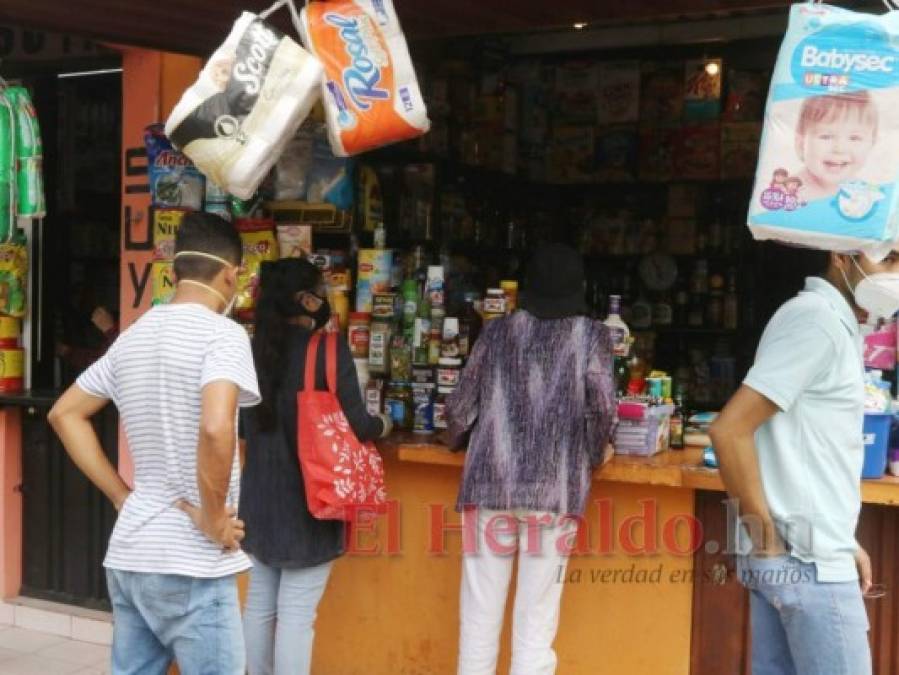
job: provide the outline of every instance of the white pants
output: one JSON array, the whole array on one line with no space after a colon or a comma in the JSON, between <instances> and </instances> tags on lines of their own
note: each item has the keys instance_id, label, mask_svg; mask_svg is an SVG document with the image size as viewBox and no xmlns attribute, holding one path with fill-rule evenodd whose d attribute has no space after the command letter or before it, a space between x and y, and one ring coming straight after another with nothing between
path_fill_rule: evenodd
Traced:
<instances>
[{"instance_id":1,"label":"white pants","mask_svg":"<svg viewBox=\"0 0 899 675\"><path fill-rule=\"evenodd\" d=\"M552 646L558 627L564 575L568 557L557 550L557 541L577 528L571 520L561 522L558 515L524 511L506 512L479 510L466 512L462 518L477 518L477 552L464 552L460 600L460 647L458 675L495 675L506 601L514 560L518 557L518 572L512 628L512 661L510 675L552 675L556 671L557 658Z\"/></svg>"}]
</instances>

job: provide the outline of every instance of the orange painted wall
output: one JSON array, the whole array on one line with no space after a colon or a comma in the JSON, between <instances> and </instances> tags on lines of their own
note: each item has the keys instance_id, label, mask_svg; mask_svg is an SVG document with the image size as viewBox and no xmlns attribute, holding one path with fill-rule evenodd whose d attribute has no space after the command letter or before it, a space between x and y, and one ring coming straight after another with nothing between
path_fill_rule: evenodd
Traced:
<instances>
[{"instance_id":1,"label":"orange painted wall","mask_svg":"<svg viewBox=\"0 0 899 675\"><path fill-rule=\"evenodd\" d=\"M22 478L21 411L19 407L10 406L0 409L0 449L2 449L2 461L0 461L0 490L2 490L2 518L0 518L0 541L4 545L0 556L0 582L2 582L2 598L10 598L18 595L22 583L23 511L23 499L21 490Z\"/></svg>"},{"instance_id":2,"label":"orange painted wall","mask_svg":"<svg viewBox=\"0 0 899 675\"><path fill-rule=\"evenodd\" d=\"M457 534L448 535L449 555L438 557L427 554L427 504L437 503L453 506L461 472L456 468L404 463L386 458L390 495L401 501L403 554L393 557L345 557L337 562L321 605L317 626L313 673L417 675L450 675L456 672L461 537ZM692 583L630 584L603 584L590 582L591 571L631 567L654 569L663 566L665 580L673 573L691 574L693 558L667 555L630 558L619 549L610 556L572 559L568 574L581 570L582 582L568 584L563 595L561 624L556 645L560 675L595 675L602 672L641 675L684 675L689 672ZM616 522L640 511L639 500L658 499L660 520L693 512L693 494L690 490L606 483L595 485L593 498L612 498ZM509 672L509 617L507 612L499 672ZM449 513L449 522L458 522L455 512ZM387 543L384 527L378 542ZM596 513L589 518L596 533Z\"/></svg>"}]
</instances>

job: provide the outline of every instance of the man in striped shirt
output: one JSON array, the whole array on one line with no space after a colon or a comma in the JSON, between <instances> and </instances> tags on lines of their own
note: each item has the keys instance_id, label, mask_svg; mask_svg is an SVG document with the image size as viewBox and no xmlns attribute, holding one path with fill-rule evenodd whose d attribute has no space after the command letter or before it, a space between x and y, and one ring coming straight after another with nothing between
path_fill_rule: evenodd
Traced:
<instances>
[{"instance_id":1,"label":"man in striped shirt","mask_svg":"<svg viewBox=\"0 0 899 675\"><path fill-rule=\"evenodd\" d=\"M244 675L245 654L235 576L251 566L240 547L244 524L235 518L239 487L239 462L236 437L237 407L257 405L260 396L247 332L226 317L235 296L243 246L233 225L212 214L194 213L186 216L177 236L174 269L178 286L172 304L154 307L119 337L104 357L87 370L53 407L49 419L75 463L120 511L104 562L115 619L112 664L113 675L163 675L174 659L183 674ZM134 463L133 491L120 477L103 452L89 419L111 400L118 408Z\"/></svg>"}]
</instances>

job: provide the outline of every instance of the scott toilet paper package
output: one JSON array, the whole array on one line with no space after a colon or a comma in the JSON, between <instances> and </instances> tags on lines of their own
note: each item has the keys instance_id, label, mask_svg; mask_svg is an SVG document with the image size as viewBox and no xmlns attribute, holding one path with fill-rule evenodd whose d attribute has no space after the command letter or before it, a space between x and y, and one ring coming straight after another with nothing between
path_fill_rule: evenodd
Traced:
<instances>
[{"instance_id":1,"label":"scott toilet paper package","mask_svg":"<svg viewBox=\"0 0 899 675\"><path fill-rule=\"evenodd\" d=\"M750 228L757 239L774 239L821 249L842 251L861 250L876 258L883 257L899 235L899 213L897 208L899 172L899 11L879 16L858 13L822 4L804 3L791 7L789 26L778 57L769 94L757 173L748 218Z\"/></svg>"},{"instance_id":2,"label":"scott toilet paper package","mask_svg":"<svg viewBox=\"0 0 899 675\"><path fill-rule=\"evenodd\" d=\"M209 60L196 83L187 90L167 121L165 132L174 144L186 154L207 177L220 187L243 200L250 198L319 98L323 71L319 62L295 42L265 24L261 19L287 3L295 14L292 3L281 0L261 15L244 12L225 41Z\"/></svg>"},{"instance_id":3,"label":"scott toilet paper package","mask_svg":"<svg viewBox=\"0 0 899 675\"><path fill-rule=\"evenodd\" d=\"M335 2L309 2L302 12L302 36L304 44L322 61L325 69L323 96L330 140L334 154L338 156L350 156L385 145L421 136L429 130L430 124L403 33L391 0L339 0Z\"/></svg>"}]
</instances>

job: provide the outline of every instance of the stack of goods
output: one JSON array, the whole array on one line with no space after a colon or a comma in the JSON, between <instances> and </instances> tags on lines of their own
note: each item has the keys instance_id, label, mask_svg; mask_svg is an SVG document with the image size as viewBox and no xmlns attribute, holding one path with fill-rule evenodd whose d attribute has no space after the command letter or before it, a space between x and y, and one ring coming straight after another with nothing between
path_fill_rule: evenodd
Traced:
<instances>
[{"instance_id":1,"label":"stack of goods","mask_svg":"<svg viewBox=\"0 0 899 675\"><path fill-rule=\"evenodd\" d=\"M639 400L622 400L618 406L618 423L615 431L614 444L616 453L626 455L649 456L668 449L670 438L670 422L674 407L670 405L661 405Z\"/></svg>"},{"instance_id":2,"label":"stack of goods","mask_svg":"<svg viewBox=\"0 0 899 675\"><path fill-rule=\"evenodd\" d=\"M490 289L482 302L475 293L464 293L464 303L449 306L446 269L441 265L427 265L420 255L415 257L404 268L398 260L391 260L390 251L362 250L359 259L359 283L356 296L356 312L350 316L349 341L355 357L362 360L367 346L365 398L369 413L388 412L398 429L426 434L447 428L446 401L458 385L461 372L484 322L509 314L516 308L517 281L502 282L509 294L499 299L500 289Z\"/></svg>"},{"instance_id":3,"label":"stack of goods","mask_svg":"<svg viewBox=\"0 0 899 675\"><path fill-rule=\"evenodd\" d=\"M351 2L308 2L300 20L293 0L283 0L258 16L244 11L223 44L208 61L196 83L187 90L166 124L166 133L214 184L239 198L250 199L322 97L331 152L341 158L422 135L429 130L429 122L397 15L390 0L368 3ZM287 4L308 51L264 22L269 13ZM318 190L310 179L310 190L328 191L331 182L326 180Z\"/></svg>"},{"instance_id":4,"label":"stack of goods","mask_svg":"<svg viewBox=\"0 0 899 675\"><path fill-rule=\"evenodd\" d=\"M46 213L42 173L42 141L36 113L27 90L18 86L0 86L0 391L20 391L24 385L24 350L20 347L21 321L27 314L26 296L28 276L28 254L26 237L21 227L28 221L45 217Z\"/></svg>"}]
</instances>

